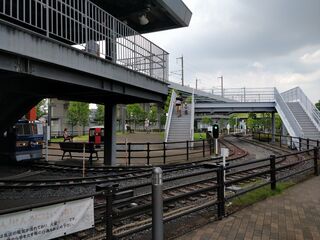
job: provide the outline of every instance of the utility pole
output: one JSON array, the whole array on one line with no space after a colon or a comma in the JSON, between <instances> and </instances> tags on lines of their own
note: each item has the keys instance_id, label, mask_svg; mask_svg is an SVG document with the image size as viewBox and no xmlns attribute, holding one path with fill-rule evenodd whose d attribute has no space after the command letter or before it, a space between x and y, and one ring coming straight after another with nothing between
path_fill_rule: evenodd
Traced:
<instances>
[{"instance_id":1,"label":"utility pole","mask_svg":"<svg viewBox=\"0 0 320 240\"><path fill-rule=\"evenodd\" d=\"M196 91L198 88L198 79L196 77Z\"/></svg>"},{"instance_id":2,"label":"utility pole","mask_svg":"<svg viewBox=\"0 0 320 240\"><path fill-rule=\"evenodd\" d=\"M184 86L184 60L183 55L180 57L175 59L177 60L181 60L181 78L182 86Z\"/></svg>"},{"instance_id":3,"label":"utility pole","mask_svg":"<svg viewBox=\"0 0 320 240\"><path fill-rule=\"evenodd\" d=\"M224 97L224 93L223 82L223 76L220 76L219 78L218 76L218 80L220 78L221 80L221 96Z\"/></svg>"}]
</instances>

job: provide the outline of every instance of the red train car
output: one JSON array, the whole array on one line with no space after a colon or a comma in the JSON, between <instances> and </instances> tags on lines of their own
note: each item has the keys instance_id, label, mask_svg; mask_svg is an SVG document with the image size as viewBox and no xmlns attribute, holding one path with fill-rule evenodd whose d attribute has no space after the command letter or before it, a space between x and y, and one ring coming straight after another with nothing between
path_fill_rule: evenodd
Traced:
<instances>
[{"instance_id":1,"label":"red train car","mask_svg":"<svg viewBox=\"0 0 320 240\"><path fill-rule=\"evenodd\" d=\"M104 127L102 126L98 126L94 127L91 127L89 130L89 142L93 142L96 145L100 145L104 143Z\"/></svg>"}]
</instances>

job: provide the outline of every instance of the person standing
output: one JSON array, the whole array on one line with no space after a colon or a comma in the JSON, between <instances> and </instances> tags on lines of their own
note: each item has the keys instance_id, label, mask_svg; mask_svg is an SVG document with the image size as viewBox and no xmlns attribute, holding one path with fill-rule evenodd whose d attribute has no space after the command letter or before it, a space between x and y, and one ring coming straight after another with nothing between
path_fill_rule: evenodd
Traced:
<instances>
[{"instance_id":1,"label":"person standing","mask_svg":"<svg viewBox=\"0 0 320 240\"><path fill-rule=\"evenodd\" d=\"M146 118L145 121L145 131L148 133L150 133L150 131L149 127L150 123L148 118Z\"/></svg>"},{"instance_id":2,"label":"person standing","mask_svg":"<svg viewBox=\"0 0 320 240\"><path fill-rule=\"evenodd\" d=\"M180 117L181 117L181 113L182 99L180 96L177 96L176 99L176 106L177 116Z\"/></svg>"}]
</instances>

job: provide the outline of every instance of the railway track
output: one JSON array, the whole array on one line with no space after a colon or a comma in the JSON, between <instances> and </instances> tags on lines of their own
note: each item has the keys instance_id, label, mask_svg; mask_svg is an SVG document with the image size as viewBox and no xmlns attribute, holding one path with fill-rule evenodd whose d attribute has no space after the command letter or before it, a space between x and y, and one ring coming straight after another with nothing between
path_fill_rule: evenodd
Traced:
<instances>
[{"instance_id":1,"label":"railway track","mask_svg":"<svg viewBox=\"0 0 320 240\"><path fill-rule=\"evenodd\" d=\"M216 174L213 169L206 169L201 162L197 164L194 163L177 166L169 166L164 169L164 180L165 186L163 198L164 198L164 220L168 221L199 210L215 206L217 199L217 195ZM135 169L127 172L122 169L113 176L107 174L83 178L50 179L33 181L13 180L9 179L0 181L0 188L30 188L84 185L95 185L108 182L126 182L125 185L120 186L120 191L150 187L151 168L145 169ZM114 202L114 207L115 219L113 229L114 234L118 237L123 237L135 232L144 230L150 228L152 218L151 211L152 203L150 189L147 192ZM233 182L237 184L241 180L242 183L251 183L265 181L269 180L270 170L270 162L262 159L260 163L245 170L241 169L237 169L233 166L234 171L226 173L226 181L232 184ZM105 222L103 223L105 216L105 200L97 198L95 201L95 210L96 224L94 238L92 238L92 231L77 233L81 239L104 239ZM276 164L278 168L283 168L287 163L293 164L291 169L284 169L279 171L278 176L284 176L298 167L302 166L306 167L304 157L289 157L278 158ZM228 161L241 160L248 153L229 141L224 139L221 143L230 149L233 154ZM292 153L292 151L281 149L250 141L248 143L258 145L273 152L282 153ZM234 191L227 188L226 195L231 195ZM131 179L133 184L127 184ZM205 178L200 179L200 175ZM245 139L242 141L249 141Z\"/></svg>"}]
</instances>

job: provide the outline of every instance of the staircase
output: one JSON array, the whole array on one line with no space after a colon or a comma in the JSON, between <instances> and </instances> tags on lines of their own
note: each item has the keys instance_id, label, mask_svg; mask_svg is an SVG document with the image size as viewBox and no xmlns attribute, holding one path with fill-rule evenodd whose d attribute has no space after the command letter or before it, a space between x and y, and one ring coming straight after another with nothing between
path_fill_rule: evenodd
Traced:
<instances>
[{"instance_id":1,"label":"staircase","mask_svg":"<svg viewBox=\"0 0 320 240\"><path fill-rule=\"evenodd\" d=\"M302 129L304 139L305 138L316 139L320 139L320 133L311 120L308 115L300 104L299 102L288 102L286 103L289 108L298 122Z\"/></svg>"},{"instance_id":2,"label":"staircase","mask_svg":"<svg viewBox=\"0 0 320 240\"><path fill-rule=\"evenodd\" d=\"M183 107L181 117L178 117L175 108L173 108L173 112L172 112L170 128L167 141L170 142L182 141L191 140L190 135L191 117L192 119L191 108L189 103L188 108L188 112L187 116L184 112L184 108Z\"/></svg>"}]
</instances>

